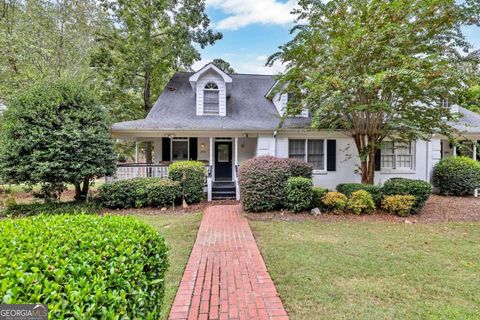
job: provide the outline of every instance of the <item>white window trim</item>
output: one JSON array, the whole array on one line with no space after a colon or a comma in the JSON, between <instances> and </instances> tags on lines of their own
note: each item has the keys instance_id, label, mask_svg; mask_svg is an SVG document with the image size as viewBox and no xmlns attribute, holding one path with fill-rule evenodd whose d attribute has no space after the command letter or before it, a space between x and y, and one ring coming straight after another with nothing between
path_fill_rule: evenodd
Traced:
<instances>
[{"instance_id":1,"label":"white window trim","mask_svg":"<svg viewBox=\"0 0 480 320\"><path fill-rule=\"evenodd\" d=\"M187 160L190 160L190 140L189 138L185 138L179 137L181 138L171 138L170 141L170 158L172 162L181 161L187 161L185 160L174 160L173 157L173 145L174 141L187 141Z\"/></svg>"},{"instance_id":2,"label":"white window trim","mask_svg":"<svg viewBox=\"0 0 480 320\"><path fill-rule=\"evenodd\" d=\"M301 112L298 114L290 116L290 117L303 118L308 118L309 116L309 110L307 108L303 108ZM286 95L287 97L286 102L288 105L288 101L291 99L289 98L290 94L288 92ZM286 104L283 108L286 110Z\"/></svg>"},{"instance_id":3,"label":"white window trim","mask_svg":"<svg viewBox=\"0 0 480 320\"><path fill-rule=\"evenodd\" d=\"M398 155L395 146L395 139L392 140L385 140L393 143L393 147L394 153L392 154L388 153L384 155L383 148L381 151L381 158L385 155L390 156L393 156L394 168L380 167L380 174L391 174L395 173L400 174L416 174L416 156L415 158L416 152L416 141L410 141L410 147L411 167L402 167L396 168L397 158ZM382 158L379 163L382 164Z\"/></svg>"},{"instance_id":4,"label":"white window trim","mask_svg":"<svg viewBox=\"0 0 480 320\"><path fill-rule=\"evenodd\" d=\"M288 141L288 156L290 159L290 140L304 140L305 142L305 147L304 145L305 151L304 161L308 164L308 141L311 140L321 140L323 141L324 161L324 169L313 169L312 173L315 174L322 174L327 173L327 139L319 138L310 139L298 138L299 139L293 138L289 138Z\"/></svg>"},{"instance_id":5,"label":"white window trim","mask_svg":"<svg viewBox=\"0 0 480 320\"><path fill-rule=\"evenodd\" d=\"M203 90L203 99L202 103L203 111L203 115L210 115L208 116L215 115L220 115L220 86L214 81L208 81L204 86L202 90ZM205 109L205 91L216 92L218 93L218 112L216 113L206 112ZM218 88L216 89L206 88L207 85L211 83L212 83Z\"/></svg>"}]
</instances>

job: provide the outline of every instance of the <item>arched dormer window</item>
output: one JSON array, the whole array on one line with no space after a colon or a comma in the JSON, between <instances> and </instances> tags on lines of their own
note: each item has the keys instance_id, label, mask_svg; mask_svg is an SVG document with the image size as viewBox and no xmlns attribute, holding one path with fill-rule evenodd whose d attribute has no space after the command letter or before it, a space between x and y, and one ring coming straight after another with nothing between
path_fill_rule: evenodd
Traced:
<instances>
[{"instance_id":1,"label":"arched dormer window","mask_svg":"<svg viewBox=\"0 0 480 320\"><path fill-rule=\"evenodd\" d=\"M218 115L219 113L219 88L217 84L213 82L209 82L205 85L204 90L204 96L203 101L204 99L203 113L205 114L214 115Z\"/></svg>"}]
</instances>

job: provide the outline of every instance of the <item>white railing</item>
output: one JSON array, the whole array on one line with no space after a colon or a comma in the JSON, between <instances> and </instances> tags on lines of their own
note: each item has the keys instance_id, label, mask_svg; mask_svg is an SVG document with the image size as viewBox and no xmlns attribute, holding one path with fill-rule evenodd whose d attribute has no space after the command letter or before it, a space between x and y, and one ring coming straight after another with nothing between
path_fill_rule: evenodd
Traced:
<instances>
[{"instance_id":1,"label":"white railing","mask_svg":"<svg viewBox=\"0 0 480 320\"><path fill-rule=\"evenodd\" d=\"M107 182L112 181L124 180L145 177L157 177L164 178L168 177L168 165L152 164L145 164L133 163L131 164L118 164L116 172L114 177L106 177Z\"/></svg>"},{"instance_id":2,"label":"white railing","mask_svg":"<svg viewBox=\"0 0 480 320\"><path fill-rule=\"evenodd\" d=\"M235 180L236 196L236 200L239 201L240 199L240 195L239 178L238 172L239 166L237 165L235 165L234 174L235 172L234 182Z\"/></svg>"}]
</instances>

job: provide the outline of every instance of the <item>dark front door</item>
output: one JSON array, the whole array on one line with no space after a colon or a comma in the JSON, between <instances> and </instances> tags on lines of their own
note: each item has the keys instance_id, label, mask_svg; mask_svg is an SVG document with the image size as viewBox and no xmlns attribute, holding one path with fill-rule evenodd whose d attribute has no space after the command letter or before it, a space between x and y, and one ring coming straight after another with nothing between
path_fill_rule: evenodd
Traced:
<instances>
[{"instance_id":1,"label":"dark front door","mask_svg":"<svg viewBox=\"0 0 480 320\"><path fill-rule=\"evenodd\" d=\"M232 180L232 142L215 142L215 181L221 180L225 180L230 181Z\"/></svg>"}]
</instances>

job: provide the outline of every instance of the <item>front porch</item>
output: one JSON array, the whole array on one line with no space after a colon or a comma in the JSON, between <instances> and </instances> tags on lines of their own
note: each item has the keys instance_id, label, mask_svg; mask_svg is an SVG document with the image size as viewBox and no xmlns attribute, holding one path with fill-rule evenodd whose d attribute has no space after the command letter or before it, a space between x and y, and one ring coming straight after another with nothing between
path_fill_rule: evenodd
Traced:
<instances>
[{"instance_id":1,"label":"front porch","mask_svg":"<svg viewBox=\"0 0 480 320\"><path fill-rule=\"evenodd\" d=\"M121 139L135 141L135 162L117 164L117 170L115 176L107 178L107 181L122 180L143 177L168 177L168 166L175 161L196 160L205 163L205 189L208 201L219 199L240 198L238 183L238 170L240 163L257 155L257 137L249 137L247 133L240 136L221 137L217 136L208 136L174 135L170 134L162 137L121 137ZM153 164L141 163L142 154L140 146L144 142L151 142L153 147Z\"/></svg>"}]
</instances>

